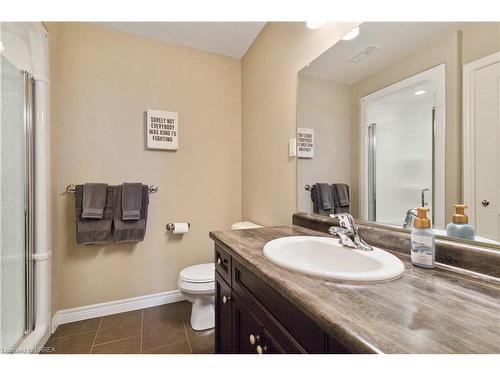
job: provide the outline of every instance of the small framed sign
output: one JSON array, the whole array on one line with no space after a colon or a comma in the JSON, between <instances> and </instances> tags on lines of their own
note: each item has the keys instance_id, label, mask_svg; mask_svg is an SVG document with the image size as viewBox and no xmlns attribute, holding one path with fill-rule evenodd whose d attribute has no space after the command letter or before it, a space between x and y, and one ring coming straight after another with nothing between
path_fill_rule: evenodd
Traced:
<instances>
[{"instance_id":1,"label":"small framed sign","mask_svg":"<svg viewBox=\"0 0 500 375\"><path fill-rule=\"evenodd\" d=\"M179 132L178 116L178 112L171 112L155 110L147 110L147 124L146 128L147 146L148 149L177 150L178 148L178 130Z\"/></svg>"},{"instance_id":2,"label":"small framed sign","mask_svg":"<svg viewBox=\"0 0 500 375\"><path fill-rule=\"evenodd\" d=\"M314 158L314 129L308 128L297 128L297 158Z\"/></svg>"}]
</instances>

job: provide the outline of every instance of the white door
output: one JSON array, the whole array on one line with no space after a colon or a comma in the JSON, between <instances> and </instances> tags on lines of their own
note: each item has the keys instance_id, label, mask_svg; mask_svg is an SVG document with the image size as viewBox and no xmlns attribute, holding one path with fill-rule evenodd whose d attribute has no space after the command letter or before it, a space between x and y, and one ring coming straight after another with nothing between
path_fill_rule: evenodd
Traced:
<instances>
[{"instance_id":1,"label":"white door","mask_svg":"<svg viewBox=\"0 0 500 375\"><path fill-rule=\"evenodd\" d=\"M499 92L500 82L500 61L474 71L474 107L473 112L475 128L475 165L476 169L475 178L475 210L477 235L496 240L500 240L500 96Z\"/></svg>"}]
</instances>

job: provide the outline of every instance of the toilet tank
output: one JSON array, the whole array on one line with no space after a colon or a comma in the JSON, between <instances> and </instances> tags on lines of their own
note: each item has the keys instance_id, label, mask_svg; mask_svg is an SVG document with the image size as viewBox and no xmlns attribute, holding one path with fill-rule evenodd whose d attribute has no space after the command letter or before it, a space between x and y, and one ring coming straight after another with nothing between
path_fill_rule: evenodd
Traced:
<instances>
[{"instance_id":1,"label":"toilet tank","mask_svg":"<svg viewBox=\"0 0 500 375\"><path fill-rule=\"evenodd\" d=\"M258 228L262 228L263 227L255 223L248 221L242 221L244 222L239 222L235 223L231 226L231 230L246 229Z\"/></svg>"}]
</instances>

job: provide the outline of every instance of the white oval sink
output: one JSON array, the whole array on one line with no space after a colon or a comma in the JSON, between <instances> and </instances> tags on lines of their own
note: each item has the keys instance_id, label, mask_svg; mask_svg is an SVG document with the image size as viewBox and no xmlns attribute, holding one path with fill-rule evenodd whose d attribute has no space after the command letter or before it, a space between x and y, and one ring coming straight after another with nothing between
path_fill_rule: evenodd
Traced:
<instances>
[{"instance_id":1,"label":"white oval sink","mask_svg":"<svg viewBox=\"0 0 500 375\"><path fill-rule=\"evenodd\" d=\"M275 264L283 268L303 273L307 275L333 280L354 281L358 282L387 281L400 277L404 271L404 265L398 258L386 251L374 247L372 251L358 250L342 246L337 238L306 236L292 236L272 240L265 245L263 251L265 257Z\"/></svg>"}]
</instances>

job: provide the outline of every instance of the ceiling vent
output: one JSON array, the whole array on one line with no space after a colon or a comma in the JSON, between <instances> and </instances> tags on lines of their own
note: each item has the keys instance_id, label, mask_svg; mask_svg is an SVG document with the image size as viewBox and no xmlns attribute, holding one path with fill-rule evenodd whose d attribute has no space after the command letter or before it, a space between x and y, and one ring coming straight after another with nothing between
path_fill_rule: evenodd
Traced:
<instances>
[{"instance_id":1,"label":"ceiling vent","mask_svg":"<svg viewBox=\"0 0 500 375\"><path fill-rule=\"evenodd\" d=\"M349 59L349 61L357 63L361 61L367 57L375 53L380 47L375 45L369 45L361 51Z\"/></svg>"}]
</instances>

